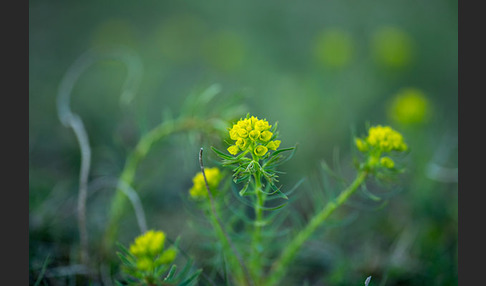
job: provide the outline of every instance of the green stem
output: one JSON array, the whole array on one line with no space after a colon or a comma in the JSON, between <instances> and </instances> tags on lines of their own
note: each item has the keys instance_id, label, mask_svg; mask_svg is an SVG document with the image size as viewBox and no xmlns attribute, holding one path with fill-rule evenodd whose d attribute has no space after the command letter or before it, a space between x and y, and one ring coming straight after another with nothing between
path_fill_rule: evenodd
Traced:
<instances>
[{"instance_id":1,"label":"green stem","mask_svg":"<svg viewBox=\"0 0 486 286\"><path fill-rule=\"evenodd\" d=\"M307 240L316 230L335 210L349 199L349 198L358 188L362 184L366 178L368 173L364 171L360 171L355 179L350 186L346 189L337 197L335 201L331 201L317 214L312 218L305 228L299 232L285 249L273 265L268 278L265 284L267 286L277 285L278 283L284 276L287 271L288 266L293 260L298 251Z\"/></svg>"},{"instance_id":2,"label":"green stem","mask_svg":"<svg viewBox=\"0 0 486 286\"><path fill-rule=\"evenodd\" d=\"M207 214L217 237L221 244L222 244L222 248L224 256L227 260L230 268L232 272L235 279L241 281L243 284L244 278L243 272L238 262L238 259L233 252L231 248L230 242L227 237L218 220L219 206L215 203L213 212L211 209L210 201L208 200L207 210Z\"/></svg>"},{"instance_id":3,"label":"green stem","mask_svg":"<svg viewBox=\"0 0 486 286\"><path fill-rule=\"evenodd\" d=\"M252 249L251 258L252 256L251 265L251 271L254 278L256 281L261 275L261 265L262 253L263 249L261 243L261 234L263 219L263 208L265 200L265 194L261 190L262 186L261 181L261 175L259 171L254 174L255 184L256 201L255 206L255 217L253 234L252 241Z\"/></svg>"},{"instance_id":4,"label":"green stem","mask_svg":"<svg viewBox=\"0 0 486 286\"><path fill-rule=\"evenodd\" d=\"M199 161L205 184L210 204L211 220L213 224L213 227L216 227L219 238L223 243L223 247L227 250L224 252L229 253L228 248L232 253L233 255L227 255L230 264L230 268L235 269L233 272L235 281L237 285L242 285L255 286L249 272L240 254L232 242L230 237L224 229L224 225L218 215L218 211L212 196L207 179L205 174L203 162L202 158L203 148L201 148L199 154ZM237 261L241 268L235 266Z\"/></svg>"},{"instance_id":5,"label":"green stem","mask_svg":"<svg viewBox=\"0 0 486 286\"><path fill-rule=\"evenodd\" d=\"M123 170L120 176L120 180L130 186L133 186L133 184L137 168L139 164L148 154L153 144L175 133L186 131L202 129L202 130L211 129L211 126L204 121L192 118L186 118L173 121L165 122L160 124L140 139L133 152L129 154ZM103 250L108 254L112 245L116 238L118 230L118 227L128 204L127 196L118 188L112 200L110 207L107 227L104 235L103 246Z\"/></svg>"}]
</instances>

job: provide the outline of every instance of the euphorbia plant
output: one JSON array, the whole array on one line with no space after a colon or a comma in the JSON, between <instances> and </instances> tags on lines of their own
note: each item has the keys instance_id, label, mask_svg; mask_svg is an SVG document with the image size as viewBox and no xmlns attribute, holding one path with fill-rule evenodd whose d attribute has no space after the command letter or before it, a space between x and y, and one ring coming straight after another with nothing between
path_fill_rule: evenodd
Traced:
<instances>
[{"instance_id":1,"label":"euphorbia plant","mask_svg":"<svg viewBox=\"0 0 486 286\"><path fill-rule=\"evenodd\" d=\"M218 168L208 169L205 173L201 158L201 171L194 179L194 185L190 192L191 196L205 212L209 219L223 248L223 255L226 260L232 282L238 285L282 285L289 267L304 244L332 213L346 202L366 181L371 176L383 177L398 171L392 158L395 154L406 151L408 148L401 134L388 126L375 126L370 128L367 136L355 139L356 146L363 156L358 160L356 178L336 198L327 202L324 207L311 216L310 220L285 243L275 243L284 246L279 250L271 252L266 248L281 239L271 233L263 236L265 228L271 227L274 217L268 218L265 211L272 211L284 207L286 203L271 207L267 206L267 202L276 198L287 200L288 196L277 186L278 178L276 167L289 159L296 147L279 149L281 142L278 138L277 124L270 125L267 120L248 115L234 124L228 131L231 142L227 149L229 155L213 147L214 152L222 159L221 166L231 168L233 184L241 186L237 195L247 199L253 210L250 226L240 232L240 243L235 244L232 240L234 229L224 223L220 212L225 203L224 192L218 189L222 176ZM284 156L286 151L292 151L289 156Z\"/></svg>"}]
</instances>

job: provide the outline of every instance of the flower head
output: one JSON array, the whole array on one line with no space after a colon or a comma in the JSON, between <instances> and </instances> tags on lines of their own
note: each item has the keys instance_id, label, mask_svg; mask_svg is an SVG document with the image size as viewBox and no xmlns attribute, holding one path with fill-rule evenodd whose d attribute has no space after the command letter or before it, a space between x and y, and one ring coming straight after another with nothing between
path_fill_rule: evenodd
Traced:
<instances>
[{"instance_id":1,"label":"flower head","mask_svg":"<svg viewBox=\"0 0 486 286\"><path fill-rule=\"evenodd\" d=\"M205 181L202 172L198 172L193 179L193 187L189 190L190 196L194 199L199 199L208 197ZM218 168L214 167L215 168L209 168L205 169L205 173L208 184L212 194L214 194L222 178L222 174ZM235 145L232 146L237 148Z\"/></svg>"},{"instance_id":2,"label":"flower head","mask_svg":"<svg viewBox=\"0 0 486 286\"><path fill-rule=\"evenodd\" d=\"M150 256L154 256L161 252L164 246L165 236L164 232L160 231L155 231L151 230L136 238L134 242L129 249L130 253L137 257Z\"/></svg>"},{"instance_id":3,"label":"flower head","mask_svg":"<svg viewBox=\"0 0 486 286\"><path fill-rule=\"evenodd\" d=\"M161 231L150 230L136 238L129 248L129 253L133 255L135 258L134 264L137 271L153 273L154 269L164 264L170 264L175 258L177 254L177 250L172 247L164 251L165 233Z\"/></svg>"},{"instance_id":4,"label":"flower head","mask_svg":"<svg viewBox=\"0 0 486 286\"><path fill-rule=\"evenodd\" d=\"M368 136L364 140L359 138L356 141L357 148L362 152L366 152L372 149L382 152L399 151L405 151L409 148L404 141L402 135L388 126L377 125L369 129Z\"/></svg>"},{"instance_id":5,"label":"flower head","mask_svg":"<svg viewBox=\"0 0 486 286\"><path fill-rule=\"evenodd\" d=\"M274 137L274 133L269 130L273 127L264 119L259 119L254 116L247 116L247 117L236 122L229 130L230 139L235 141L235 144L227 148L228 152L233 155L236 155L241 152L250 151L256 156L261 157L265 155L270 150L276 150L280 144L280 140L270 141Z\"/></svg>"},{"instance_id":6,"label":"flower head","mask_svg":"<svg viewBox=\"0 0 486 286\"><path fill-rule=\"evenodd\" d=\"M403 135L388 126L377 125L370 128L368 134L365 138L356 138L355 141L356 146L359 151L366 154L368 158L366 163L362 166L370 169L379 168L394 169L395 163L392 158L383 155L392 151L399 152L407 151L408 147L403 138Z\"/></svg>"}]
</instances>

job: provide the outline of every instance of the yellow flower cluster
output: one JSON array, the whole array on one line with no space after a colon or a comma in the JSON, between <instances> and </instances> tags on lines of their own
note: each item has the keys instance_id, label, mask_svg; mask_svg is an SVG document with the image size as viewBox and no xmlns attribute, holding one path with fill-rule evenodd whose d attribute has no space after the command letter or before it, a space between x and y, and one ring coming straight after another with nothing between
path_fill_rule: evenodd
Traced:
<instances>
[{"instance_id":1,"label":"yellow flower cluster","mask_svg":"<svg viewBox=\"0 0 486 286\"><path fill-rule=\"evenodd\" d=\"M175 259L177 252L174 248L170 248L164 251L165 233L161 231L150 230L145 233L139 236L135 239L134 243L129 246L129 251L132 255L136 257L136 268L141 271L152 271L156 267L165 264L169 264Z\"/></svg>"},{"instance_id":2,"label":"yellow flower cluster","mask_svg":"<svg viewBox=\"0 0 486 286\"><path fill-rule=\"evenodd\" d=\"M191 197L195 199L206 198L208 197L208 195L204 179L203 173L199 171L193 179L193 185L189 192ZM218 168L214 167L215 168L209 168L205 169L205 173L208 184L212 194L218 186L222 178L222 174Z\"/></svg>"},{"instance_id":3,"label":"yellow flower cluster","mask_svg":"<svg viewBox=\"0 0 486 286\"><path fill-rule=\"evenodd\" d=\"M371 165L375 165L379 164L384 167L390 169L394 168L394 161L389 157L380 157L383 152L397 151L400 152L405 151L409 148L404 141L402 135L388 126L383 126L379 125L370 128L368 135L365 139L357 138L354 140L359 151L364 152L370 152L368 164Z\"/></svg>"},{"instance_id":4,"label":"yellow flower cluster","mask_svg":"<svg viewBox=\"0 0 486 286\"><path fill-rule=\"evenodd\" d=\"M275 150L280 146L281 140L276 140L270 141L274 134L270 131L269 131L272 126L266 120L251 116L251 117L239 120L229 131L230 138L235 141L235 145L232 145L227 149L230 154L235 155L242 151L251 150L256 156L261 157L265 155L270 150Z\"/></svg>"},{"instance_id":5,"label":"yellow flower cluster","mask_svg":"<svg viewBox=\"0 0 486 286\"><path fill-rule=\"evenodd\" d=\"M404 141L402 135L388 126L383 126L379 125L370 128L368 136L364 140L359 138L356 139L356 144L358 149L362 152L366 152L371 149L378 150L382 152L399 151L405 151L409 148Z\"/></svg>"}]
</instances>

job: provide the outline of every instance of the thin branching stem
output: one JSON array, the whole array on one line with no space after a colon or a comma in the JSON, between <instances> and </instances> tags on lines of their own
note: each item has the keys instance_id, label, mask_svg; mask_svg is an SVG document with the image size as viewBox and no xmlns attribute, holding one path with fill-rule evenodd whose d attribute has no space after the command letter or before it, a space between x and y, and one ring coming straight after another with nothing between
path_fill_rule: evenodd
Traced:
<instances>
[{"instance_id":1,"label":"thin branching stem","mask_svg":"<svg viewBox=\"0 0 486 286\"><path fill-rule=\"evenodd\" d=\"M264 285L269 286L277 285L285 275L289 265L294 260L295 256L302 246L324 221L340 206L346 202L349 198L365 180L368 173L365 171L359 171L355 179L348 188L347 188L333 201L328 202L324 208L311 219L304 229L301 230L293 239L284 250L272 266L270 273L266 282Z\"/></svg>"},{"instance_id":2,"label":"thin branching stem","mask_svg":"<svg viewBox=\"0 0 486 286\"><path fill-rule=\"evenodd\" d=\"M203 148L201 148L199 154L199 160L201 171L203 175L205 183L206 189L208 193L211 209L212 214L214 217L220 230L223 234L227 244L229 245L241 268L244 274L247 285L254 285L248 269L245 264L240 254L234 245L230 237L226 231L223 224L221 220L217 214L215 206L212 195L210 191L209 185L205 174L203 162L202 158Z\"/></svg>"}]
</instances>

